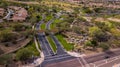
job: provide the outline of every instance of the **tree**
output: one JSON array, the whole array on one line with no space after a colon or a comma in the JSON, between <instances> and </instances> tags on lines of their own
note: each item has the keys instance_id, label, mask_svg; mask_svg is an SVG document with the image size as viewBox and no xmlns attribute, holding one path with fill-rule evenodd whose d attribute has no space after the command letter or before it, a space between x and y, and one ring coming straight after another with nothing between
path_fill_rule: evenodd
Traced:
<instances>
[{"instance_id":1,"label":"tree","mask_svg":"<svg viewBox=\"0 0 120 67\"><path fill-rule=\"evenodd\" d=\"M0 57L0 64L6 64L7 65L11 63L12 61L12 54L7 54Z\"/></svg>"},{"instance_id":2,"label":"tree","mask_svg":"<svg viewBox=\"0 0 120 67\"><path fill-rule=\"evenodd\" d=\"M26 48L24 48L20 50L16 53L16 59L19 60L24 61L32 57L33 54L34 53Z\"/></svg>"},{"instance_id":3,"label":"tree","mask_svg":"<svg viewBox=\"0 0 120 67\"><path fill-rule=\"evenodd\" d=\"M101 29L95 26L94 27L90 27L89 30L89 34L92 36L94 36L94 34L101 31Z\"/></svg>"},{"instance_id":4,"label":"tree","mask_svg":"<svg viewBox=\"0 0 120 67\"><path fill-rule=\"evenodd\" d=\"M15 33L11 33L13 32L5 30L1 32L0 33L0 41L3 42L8 42L16 40L18 35Z\"/></svg>"},{"instance_id":5,"label":"tree","mask_svg":"<svg viewBox=\"0 0 120 67\"><path fill-rule=\"evenodd\" d=\"M93 37L93 39L100 42L104 42L109 41L107 40L111 37L106 33L101 31L100 32L96 32Z\"/></svg>"},{"instance_id":6,"label":"tree","mask_svg":"<svg viewBox=\"0 0 120 67\"><path fill-rule=\"evenodd\" d=\"M120 30L115 28L112 28L114 29L110 29L112 30L110 31L113 36L118 39L120 38Z\"/></svg>"},{"instance_id":7,"label":"tree","mask_svg":"<svg viewBox=\"0 0 120 67\"><path fill-rule=\"evenodd\" d=\"M92 39L100 42L103 42L108 41L108 40L110 37L107 33L103 32L100 28L96 27L93 27L89 28L89 34L94 38Z\"/></svg>"},{"instance_id":8,"label":"tree","mask_svg":"<svg viewBox=\"0 0 120 67\"><path fill-rule=\"evenodd\" d=\"M87 41L86 43L85 41L85 47L90 46L92 45L91 41Z\"/></svg>"},{"instance_id":9,"label":"tree","mask_svg":"<svg viewBox=\"0 0 120 67\"><path fill-rule=\"evenodd\" d=\"M13 26L15 31L25 31L27 27L28 26L26 26L22 24L18 23Z\"/></svg>"},{"instance_id":10,"label":"tree","mask_svg":"<svg viewBox=\"0 0 120 67\"><path fill-rule=\"evenodd\" d=\"M101 31L111 31L109 30L115 26L111 23L109 22L108 22L96 22L96 25L101 29L103 30Z\"/></svg>"},{"instance_id":11,"label":"tree","mask_svg":"<svg viewBox=\"0 0 120 67\"><path fill-rule=\"evenodd\" d=\"M109 45L105 43L101 42L103 43L100 43L100 47L104 50L102 51L105 51L109 49Z\"/></svg>"},{"instance_id":12,"label":"tree","mask_svg":"<svg viewBox=\"0 0 120 67\"><path fill-rule=\"evenodd\" d=\"M103 8L98 8L100 7L92 9L97 13L100 13Z\"/></svg>"},{"instance_id":13,"label":"tree","mask_svg":"<svg viewBox=\"0 0 120 67\"><path fill-rule=\"evenodd\" d=\"M80 27L73 26L75 27L72 28L74 32L78 34L82 34L81 29Z\"/></svg>"},{"instance_id":14,"label":"tree","mask_svg":"<svg viewBox=\"0 0 120 67\"><path fill-rule=\"evenodd\" d=\"M88 46L93 48L94 49L98 46L97 42L94 40L89 41L85 42L85 47L87 47Z\"/></svg>"},{"instance_id":15,"label":"tree","mask_svg":"<svg viewBox=\"0 0 120 67\"><path fill-rule=\"evenodd\" d=\"M84 7L82 8L84 13L87 13L90 14L94 12L88 7Z\"/></svg>"}]
</instances>

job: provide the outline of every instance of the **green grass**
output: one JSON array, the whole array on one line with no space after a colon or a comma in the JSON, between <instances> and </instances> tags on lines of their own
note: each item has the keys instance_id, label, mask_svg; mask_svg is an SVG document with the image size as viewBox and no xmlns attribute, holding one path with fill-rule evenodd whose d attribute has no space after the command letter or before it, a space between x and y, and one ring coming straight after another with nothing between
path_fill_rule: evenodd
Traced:
<instances>
[{"instance_id":1,"label":"green grass","mask_svg":"<svg viewBox=\"0 0 120 67\"><path fill-rule=\"evenodd\" d=\"M45 30L46 26L46 24L44 23L42 24L41 25L41 29L44 30Z\"/></svg>"},{"instance_id":2,"label":"green grass","mask_svg":"<svg viewBox=\"0 0 120 67\"><path fill-rule=\"evenodd\" d=\"M51 29L55 29L56 28L56 24L62 21L63 20L57 19L54 20L54 21L50 26Z\"/></svg>"},{"instance_id":3,"label":"green grass","mask_svg":"<svg viewBox=\"0 0 120 67\"><path fill-rule=\"evenodd\" d=\"M67 43L67 42L62 35L56 35L56 36L63 46L67 51L69 51L73 49L74 47L74 45L69 43Z\"/></svg>"},{"instance_id":4,"label":"green grass","mask_svg":"<svg viewBox=\"0 0 120 67\"><path fill-rule=\"evenodd\" d=\"M46 17L46 21L48 21L53 18L52 14L51 14Z\"/></svg>"},{"instance_id":5,"label":"green grass","mask_svg":"<svg viewBox=\"0 0 120 67\"><path fill-rule=\"evenodd\" d=\"M36 46L34 42L35 41L32 41L29 43L28 44L25 48L26 48L31 51L33 51L34 56L39 56L40 55L37 49L36 50Z\"/></svg>"},{"instance_id":6,"label":"green grass","mask_svg":"<svg viewBox=\"0 0 120 67\"><path fill-rule=\"evenodd\" d=\"M56 25L55 23L52 23L50 26L51 29L55 29Z\"/></svg>"},{"instance_id":7,"label":"green grass","mask_svg":"<svg viewBox=\"0 0 120 67\"><path fill-rule=\"evenodd\" d=\"M57 49L55 43L53 41L50 37L49 35L47 38L54 52L55 52L55 54Z\"/></svg>"}]
</instances>

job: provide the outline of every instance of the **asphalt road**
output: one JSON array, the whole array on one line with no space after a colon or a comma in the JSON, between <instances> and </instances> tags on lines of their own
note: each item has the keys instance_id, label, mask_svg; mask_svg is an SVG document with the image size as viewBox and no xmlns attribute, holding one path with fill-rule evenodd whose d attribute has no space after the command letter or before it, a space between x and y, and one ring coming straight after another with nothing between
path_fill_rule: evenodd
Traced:
<instances>
[{"instance_id":1,"label":"asphalt road","mask_svg":"<svg viewBox=\"0 0 120 67\"><path fill-rule=\"evenodd\" d=\"M43 52L45 56L44 62L40 65L37 67L46 67L46 65L57 63L62 62L69 60L76 59L76 58L69 55L68 55L61 45L61 44L55 36L51 33L50 32L50 36L53 40L57 47L57 54L54 54L51 47L50 46L50 45L45 36L44 32L38 34L39 42L41 43L41 47ZM120 49L117 50L109 51L101 53L94 55L83 57L77 58L79 63L80 63L81 66L75 66L78 67L92 67L94 66L89 66L89 64L94 63L99 61L104 60L115 57L115 56L119 56L120 54ZM116 60L116 61L108 63L105 63L104 61L97 64L99 67L110 67L115 63L113 62L118 63L119 61L119 59ZM50 25L53 21L54 20L50 20L46 25L48 27L45 27L49 30L50 29ZM36 30L39 30L40 29L39 26L40 28L40 26L43 22L44 21L40 21L36 26L37 29L38 27L39 29ZM101 65L102 64L104 65Z\"/></svg>"},{"instance_id":2,"label":"asphalt road","mask_svg":"<svg viewBox=\"0 0 120 67\"><path fill-rule=\"evenodd\" d=\"M51 32L50 33L49 32L50 36L56 45L57 49L57 53L58 55L67 54L63 47L62 46L62 45L56 37L57 36L53 36L55 35ZM49 30L50 30L50 24L53 23L54 19L52 19L49 21L48 22L46 25L46 29Z\"/></svg>"},{"instance_id":3,"label":"asphalt road","mask_svg":"<svg viewBox=\"0 0 120 67\"><path fill-rule=\"evenodd\" d=\"M45 36L44 32L39 32L38 35L38 39L40 43L40 45L45 56L52 56L54 53L51 48L50 45L47 40ZM45 21L41 20L40 22L36 24L36 30L40 30L40 25Z\"/></svg>"},{"instance_id":4,"label":"asphalt road","mask_svg":"<svg viewBox=\"0 0 120 67\"><path fill-rule=\"evenodd\" d=\"M44 62L40 65L37 67L45 67L46 64L49 64L63 61L75 58L76 57L73 57L67 54L61 45L61 44L54 35L50 34L50 35L57 47L57 52L55 55L54 52L52 50L52 48L51 48L49 43L46 38L44 32L39 32L38 34L38 38L43 52L45 56ZM53 21L53 19L52 19L49 21L48 22L46 25L46 29L50 30L48 29L50 29L50 25ZM38 30L40 29L40 25L44 22L42 21L40 21L40 22L36 24L37 31Z\"/></svg>"},{"instance_id":5,"label":"asphalt road","mask_svg":"<svg viewBox=\"0 0 120 67\"><path fill-rule=\"evenodd\" d=\"M92 56L87 56L83 58L88 62L86 63L92 63L97 61L104 60L108 58L113 58L111 57L119 56L120 54L120 49L112 51L109 51L97 54Z\"/></svg>"}]
</instances>

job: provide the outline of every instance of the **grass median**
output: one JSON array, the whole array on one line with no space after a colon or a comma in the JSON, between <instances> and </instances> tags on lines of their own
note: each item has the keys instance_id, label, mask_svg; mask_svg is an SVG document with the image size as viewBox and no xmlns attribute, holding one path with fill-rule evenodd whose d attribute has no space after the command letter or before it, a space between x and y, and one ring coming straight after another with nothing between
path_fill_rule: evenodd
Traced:
<instances>
[{"instance_id":1,"label":"grass median","mask_svg":"<svg viewBox=\"0 0 120 67\"><path fill-rule=\"evenodd\" d=\"M68 51L72 50L74 47L74 45L70 43L66 43L68 42L64 39L64 36L63 36L59 34L60 35L56 35L56 36L63 46L65 50L66 49Z\"/></svg>"},{"instance_id":2,"label":"grass median","mask_svg":"<svg viewBox=\"0 0 120 67\"><path fill-rule=\"evenodd\" d=\"M41 29L44 30L45 30L46 26L46 24L44 23L42 24L41 25Z\"/></svg>"},{"instance_id":3,"label":"grass median","mask_svg":"<svg viewBox=\"0 0 120 67\"><path fill-rule=\"evenodd\" d=\"M52 22L54 23L51 23L50 27L51 29L55 29L56 28L56 24L62 22L62 20L58 19L56 19Z\"/></svg>"},{"instance_id":4,"label":"grass median","mask_svg":"<svg viewBox=\"0 0 120 67\"><path fill-rule=\"evenodd\" d=\"M51 36L47 36L47 38L54 52L56 53L57 48L56 47L55 43L53 41L50 37Z\"/></svg>"}]
</instances>

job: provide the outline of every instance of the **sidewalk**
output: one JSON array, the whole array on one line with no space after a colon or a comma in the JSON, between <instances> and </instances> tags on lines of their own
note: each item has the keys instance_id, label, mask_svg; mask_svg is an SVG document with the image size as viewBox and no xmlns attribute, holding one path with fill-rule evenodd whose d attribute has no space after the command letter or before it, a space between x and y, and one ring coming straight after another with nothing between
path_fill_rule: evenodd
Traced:
<instances>
[{"instance_id":1,"label":"sidewalk","mask_svg":"<svg viewBox=\"0 0 120 67\"><path fill-rule=\"evenodd\" d=\"M87 56L85 54L81 54L76 52L71 52L67 51L68 54L75 57L80 57Z\"/></svg>"}]
</instances>

